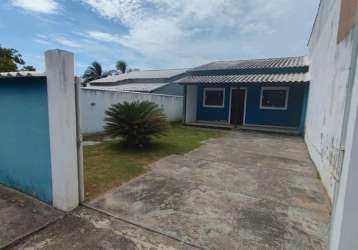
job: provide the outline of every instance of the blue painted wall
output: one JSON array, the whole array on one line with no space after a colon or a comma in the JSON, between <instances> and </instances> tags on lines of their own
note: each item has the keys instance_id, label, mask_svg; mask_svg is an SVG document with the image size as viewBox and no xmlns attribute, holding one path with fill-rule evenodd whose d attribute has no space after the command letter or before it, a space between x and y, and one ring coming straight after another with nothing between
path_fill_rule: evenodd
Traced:
<instances>
[{"instance_id":1,"label":"blue painted wall","mask_svg":"<svg viewBox=\"0 0 358 250\"><path fill-rule=\"evenodd\" d=\"M10 78L8 79L0 79L0 112L1 116L0 129L0 136L1 140L0 149L0 183L4 184L36 197L48 203L52 203L52 184L51 171L48 110L46 78Z\"/></svg>"},{"instance_id":2,"label":"blue painted wall","mask_svg":"<svg viewBox=\"0 0 358 250\"><path fill-rule=\"evenodd\" d=\"M184 92L184 87L181 85L177 83L171 83L167 85L154 91L154 93L159 94L170 95L183 96Z\"/></svg>"},{"instance_id":3,"label":"blue painted wall","mask_svg":"<svg viewBox=\"0 0 358 250\"><path fill-rule=\"evenodd\" d=\"M255 125L262 125L275 126L299 128L302 126L302 119L304 119L304 114L306 98L308 87L307 85L298 85L294 86L290 85L285 86L290 86L288 104L288 110L276 110L260 109L260 105L261 85L250 85L239 85L242 87L247 87L247 91L246 116L245 120L246 124ZM224 108L203 108L203 91L204 87L199 85L198 87L197 120L206 121L228 121L229 117L230 99L230 86L225 86L225 104ZM204 85L207 87L219 87L217 86L212 86Z\"/></svg>"},{"instance_id":4,"label":"blue painted wall","mask_svg":"<svg viewBox=\"0 0 358 250\"><path fill-rule=\"evenodd\" d=\"M260 109L260 104L261 86L256 86L248 87L247 102L246 117L245 124L265 125L278 126L299 128L301 120L302 111L305 92L305 86L303 85L295 86L290 86L288 101L288 106L287 110L276 110Z\"/></svg>"},{"instance_id":5,"label":"blue painted wall","mask_svg":"<svg viewBox=\"0 0 358 250\"><path fill-rule=\"evenodd\" d=\"M225 88L225 104L223 108L215 108L203 107L203 101L204 95L203 97L204 87L202 86L198 86L197 110L197 120L202 121L221 121L227 122L228 120L229 113L230 93L230 88L228 87ZM214 86L212 87L216 87L218 86Z\"/></svg>"}]
</instances>

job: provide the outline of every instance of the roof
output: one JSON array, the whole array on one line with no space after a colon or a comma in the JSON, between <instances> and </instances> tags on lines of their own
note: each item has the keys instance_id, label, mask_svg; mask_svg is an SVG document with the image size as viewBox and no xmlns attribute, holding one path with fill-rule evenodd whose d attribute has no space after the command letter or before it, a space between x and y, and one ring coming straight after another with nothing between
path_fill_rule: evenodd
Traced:
<instances>
[{"instance_id":1,"label":"roof","mask_svg":"<svg viewBox=\"0 0 358 250\"><path fill-rule=\"evenodd\" d=\"M185 73L188 69L166 69L164 70L149 70L133 71L128 73L110 76L103 78L90 82L90 84L103 83L113 83L131 79L169 79L181 74Z\"/></svg>"},{"instance_id":2,"label":"roof","mask_svg":"<svg viewBox=\"0 0 358 250\"><path fill-rule=\"evenodd\" d=\"M225 61L218 61L200 66L191 70L188 75L176 81L176 83L185 84L216 83L295 83L310 83L309 68L309 62L307 58L303 56L299 57L275 58L247 60Z\"/></svg>"},{"instance_id":3,"label":"roof","mask_svg":"<svg viewBox=\"0 0 358 250\"><path fill-rule=\"evenodd\" d=\"M296 68L305 67L309 66L308 59L304 56L300 56L298 57L272 58L262 59L244 60L222 61L218 61L203 65L198 67L191 70L191 72L199 71L216 70L226 70L249 69L270 69L275 68L273 69L286 68Z\"/></svg>"},{"instance_id":4,"label":"roof","mask_svg":"<svg viewBox=\"0 0 358 250\"><path fill-rule=\"evenodd\" d=\"M170 83L131 83L129 84L125 84L113 86L106 86L104 87L100 86L96 86L86 87L85 89L103 90L118 91L140 92L147 92L149 93L154 91L169 84Z\"/></svg>"},{"instance_id":5,"label":"roof","mask_svg":"<svg viewBox=\"0 0 358 250\"><path fill-rule=\"evenodd\" d=\"M43 73L32 71L20 71L18 72L0 72L0 78L7 78L24 77L43 77L47 76Z\"/></svg>"},{"instance_id":6,"label":"roof","mask_svg":"<svg viewBox=\"0 0 358 250\"><path fill-rule=\"evenodd\" d=\"M193 75L187 76L175 82L180 83L190 84L199 83L307 83L310 81L308 73L291 73L289 74L267 74L235 75Z\"/></svg>"}]
</instances>

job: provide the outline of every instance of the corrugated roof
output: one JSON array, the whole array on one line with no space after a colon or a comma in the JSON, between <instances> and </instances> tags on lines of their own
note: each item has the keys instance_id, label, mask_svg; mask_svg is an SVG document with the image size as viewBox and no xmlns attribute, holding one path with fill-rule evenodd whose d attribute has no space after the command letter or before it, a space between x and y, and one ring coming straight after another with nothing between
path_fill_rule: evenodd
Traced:
<instances>
[{"instance_id":1,"label":"corrugated roof","mask_svg":"<svg viewBox=\"0 0 358 250\"><path fill-rule=\"evenodd\" d=\"M306 56L300 56L298 57L272 58L263 59L245 60L223 61L218 61L203 65L195 68L190 71L192 72L198 71L217 70L226 70L255 69L288 68L308 67L309 63Z\"/></svg>"},{"instance_id":2,"label":"corrugated roof","mask_svg":"<svg viewBox=\"0 0 358 250\"><path fill-rule=\"evenodd\" d=\"M128 84L122 84L122 85L103 87L105 86L95 86L87 87L84 89L104 90L115 91L119 91L138 92L145 92L149 93L154 91L158 89L167 85L169 83L132 83Z\"/></svg>"},{"instance_id":3,"label":"corrugated roof","mask_svg":"<svg viewBox=\"0 0 358 250\"><path fill-rule=\"evenodd\" d=\"M128 73L111 76L110 76L90 82L90 84L103 83L113 83L126 80L133 79L168 79L184 73L189 69L166 69L164 70L149 70L133 71Z\"/></svg>"},{"instance_id":4,"label":"corrugated roof","mask_svg":"<svg viewBox=\"0 0 358 250\"><path fill-rule=\"evenodd\" d=\"M1 72L0 74L0 78L6 78L23 77L44 77L46 76L45 73L30 71L21 71L17 72Z\"/></svg>"},{"instance_id":5,"label":"corrugated roof","mask_svg":"<svg viewBox=\"0 0 358 250\"><path fill-rule=\"evenodd\" d=\"M186 84L201 83L307 83L310 81L309 77L309 73L290 73L288 74L254 74L238 75L240 74L234 75L193 75L187 76L176 81L178 83Z\"/></svg>"}]
</instances>

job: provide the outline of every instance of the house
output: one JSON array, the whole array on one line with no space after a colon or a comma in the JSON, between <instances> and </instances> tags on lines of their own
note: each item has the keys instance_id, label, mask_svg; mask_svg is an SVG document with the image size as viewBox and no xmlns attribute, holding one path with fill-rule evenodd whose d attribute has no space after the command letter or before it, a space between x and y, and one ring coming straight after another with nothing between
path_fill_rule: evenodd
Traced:
<instances>
[{"instance_id":1,"label":"house","mask_svg":"<svg viewBox=\"0 0 358 250\"><path fill-rule=\"evenodd\" d=\"M288 132L302 133L304 129L305 114L309 85L309 65L306 57L296 57L261 59L254 60L220 61L203 65L188 71L188 75L176 81L184 86L184 123L190 125L202 125L226 127L241 127L251 129L284 130Z\"/></svg>"},{"instance_id":2,"label":"house","mask_svg":"<svg viewBox=\"0 0 358 250\"><path fill-rule=\"evenodd\" d=\"M158 94L172 95L183 96L183 87L174 81L184 76L187 70L188 69L167 69L163 70L150 70L134 71L123 74L115 75L100 79L90 82L88 88L95 89L118 91L137 92L153 93Z\"/></svg>"}]
</instances>

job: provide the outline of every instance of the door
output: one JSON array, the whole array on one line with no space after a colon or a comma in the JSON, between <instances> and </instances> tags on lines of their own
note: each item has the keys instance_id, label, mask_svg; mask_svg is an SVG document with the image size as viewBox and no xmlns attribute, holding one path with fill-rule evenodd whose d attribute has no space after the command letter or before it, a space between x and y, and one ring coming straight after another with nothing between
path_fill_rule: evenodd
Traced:
<instances>
[{"instance_id":1,"label":"door","mask_svg":"<svg viewBox=\"0 0 358 250\"><path fill-rule=\"evenodd\" d=\"M246 90L244 89L232 89L231 96L231 113L230 124L237 126L238 125L243 125L244 116L245 102L245 96Z\"/></svg>"}]
</instances>

